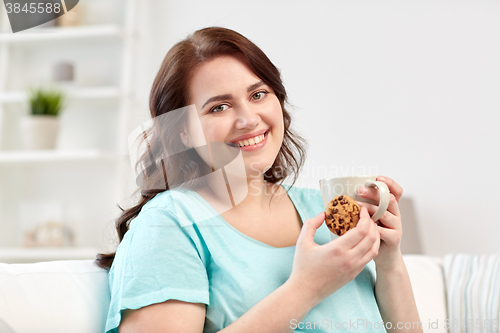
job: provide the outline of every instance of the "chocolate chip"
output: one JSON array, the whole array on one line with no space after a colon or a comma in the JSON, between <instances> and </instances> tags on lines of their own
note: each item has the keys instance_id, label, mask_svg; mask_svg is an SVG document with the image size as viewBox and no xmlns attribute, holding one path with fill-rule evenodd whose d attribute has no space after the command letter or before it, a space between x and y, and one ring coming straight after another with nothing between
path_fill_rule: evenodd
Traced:
<instances>
[{"instance_id":1,"label":"chocolate chip","mask_svg":"<svg viewBox=\"0 0 500 333\"><path fill-rule=\"evenodd\" d=\"M338 199L340 200L344 200L342 199L344 198L342 194Z\"/></svg>"},{"instance_id":2,"label":"chocolate chip","mask_svg":"<svg viewBox=\"0 0 500 333\"><path fill-rule=\"evenodd\" d=\"M339 218L339 223L344 223L344 219L343 218Z\"/></svg>"},{"instance_id":3,"label":"chocolate chip","mask_svg":"<svg viewBox=\"0 0 500 333\"><path fill-rule=\"evenodd\" d=\"M337 209L333 209L332 212L333 214L337 214L338 212L338 210Z\"/></svg>"},{"instance_id":4,"label":"chocolate chip","mask_svg":"<svg viewBox=\"0 0 500 333\"><path fill-rule=\"evenodd\" d=\"M337 206L338 203L337 200L334 200L332 204L333 206Z\"/></svg>"}]
</instances>

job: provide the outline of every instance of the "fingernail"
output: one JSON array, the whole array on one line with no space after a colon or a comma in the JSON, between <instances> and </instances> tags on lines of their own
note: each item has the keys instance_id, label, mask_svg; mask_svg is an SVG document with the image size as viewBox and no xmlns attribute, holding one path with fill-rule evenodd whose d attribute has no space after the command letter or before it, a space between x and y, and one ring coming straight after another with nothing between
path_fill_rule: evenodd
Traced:
<instances>
[{"instance_id":1,"label":"fingernail","mask_svg":"<svg viewBox=\"0 0 500 333\"><path fill-rule=\"evenodd\" d=\"M364 187L362 187L358 189L358 194L364 194L366 191Z\"/></svg>"}]
</instances>

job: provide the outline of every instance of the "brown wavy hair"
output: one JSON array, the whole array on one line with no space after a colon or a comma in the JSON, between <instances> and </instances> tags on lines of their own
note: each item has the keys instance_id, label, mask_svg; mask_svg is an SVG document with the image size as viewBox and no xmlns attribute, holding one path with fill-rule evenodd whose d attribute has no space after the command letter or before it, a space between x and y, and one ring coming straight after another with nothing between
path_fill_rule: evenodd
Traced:
<instances>
[{"instance_id":1,"label":"brown wavy hair","mask_svg":"<svg viewBox=\"0 0 500 333\"><path fill-rule=\"evenodd\" d=\"M247 60L255 74L266 84L272 88L281 105L284 123L284 135L283 142L272 167L265 172L264 179L268 182L278 184L288 177L293 175L292 187L306 158L306 140L291 130L291 115L285 108L287 97L279 71L260 48L239 33L229 29L218 27L209 27L197 31L173 46L166 55L152 85L149 101L151 117L155 118L168 112L187 106L189 102L189 82L194 72L201 64L222 55L242 54ZM141 197L137 205L125 210L119 206L122 212L115 224L120 243L129 228L129 224L140 212L143 206L157 194L173 188L174 184L188 183L207 173L206 165L191 149L178 155L176 159L168 162L173 170L180 170L176 176L178 179L166 179L163 162L151 163L151 160L158 161L162 147L161 140L168 140L173 148L182 146L180 134L183 127L178 125L186 122L180 115L177 119L169 119L168 123L161 125L169 127L163 133L164 138L155 138L158 134L153 131L145 131L140 139L144 140L149 139L151 152L142 154L135 166L136 170L140 164L147 165L141 176L139 187L134 193L141 192ZM116 253L99 254L95 262L101 268L110 269Z\"/></svg>"}]
</instances>

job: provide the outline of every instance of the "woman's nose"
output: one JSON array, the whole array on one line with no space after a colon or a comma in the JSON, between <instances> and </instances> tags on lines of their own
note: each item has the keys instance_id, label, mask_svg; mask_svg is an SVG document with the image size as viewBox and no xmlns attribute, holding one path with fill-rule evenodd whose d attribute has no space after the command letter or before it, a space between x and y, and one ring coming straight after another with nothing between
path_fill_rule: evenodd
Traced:
<instances>
[{"instance_id":1,"label":"woman's nose","mask_svg":"<svg viewBox=\"0 0 500 333\"><path fill-rule=\"evenodd\" d=\"M259 115L257 113L255 109L254 111L251 107L247 105L243 105L238 108L237 115L236 124L235 124L238 129L249 128L254 128L260 123L261 119Z\"/></svg>"}]
</instances>

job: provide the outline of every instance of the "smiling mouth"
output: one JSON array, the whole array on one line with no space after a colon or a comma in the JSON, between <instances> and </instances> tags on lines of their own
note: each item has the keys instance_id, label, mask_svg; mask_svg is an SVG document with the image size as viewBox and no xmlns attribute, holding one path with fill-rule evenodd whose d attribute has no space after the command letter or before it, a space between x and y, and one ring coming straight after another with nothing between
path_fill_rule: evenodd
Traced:
<instances>
[{"instance_id":1,"label":"smiling mouth","mask_svg":"<svg viewBox=\"0 0 500 333\"><path fill-rule=\"evenodd\" d=\"M266 137L269 131L269 130L263 133L262 141L261 139L260 141L252 144L240 146L238 143L230 142L226 142L227 145L237 148L241 148L248 147L255 145L263 141Z\"/></svg>"}]
</instances>

